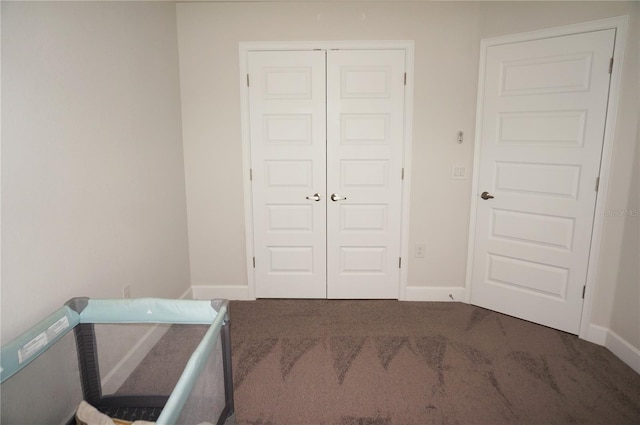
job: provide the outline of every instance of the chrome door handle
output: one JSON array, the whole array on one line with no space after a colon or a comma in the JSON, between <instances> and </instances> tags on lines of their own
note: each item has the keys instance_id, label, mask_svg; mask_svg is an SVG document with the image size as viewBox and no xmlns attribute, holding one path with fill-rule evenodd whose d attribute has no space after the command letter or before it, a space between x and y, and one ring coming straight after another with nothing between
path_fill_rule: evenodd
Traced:
<instances>
[{"instance_id":1,"label":"chrome door handle","mask_svg":"<svg viewBox=\"0 0 640 425\"><path fill-rule=\"evenodd\" d=\"M346 200L347 198L342 196L336 195L335 192L333 195L332 193L331 197L330 197L332 201Z\"/></svg>"},{"instance_id":2,"label":"chrome door handle","mask_svg":"<svg viewBox=\"0 0 640 425\"><path fill-rule=\"evenodd\" d=\"M309 200L313 200L317 202L321 200L320 195L317 193L315 193L315 194L311 196L307 196L306 199Z\"/></svg>"},{"instance_id":3,"label":"chrome door handle","mask_svg":"<svg viewBox=\"0 0 640 425\"><path fill-rule=\"evenodd\" d=\"M485 192L487 191L481 193L483 194L480 195L482 199L486 200L495 198L493 197L495 196L490 195L489 192Z\"/></svg>"}]
</instances>

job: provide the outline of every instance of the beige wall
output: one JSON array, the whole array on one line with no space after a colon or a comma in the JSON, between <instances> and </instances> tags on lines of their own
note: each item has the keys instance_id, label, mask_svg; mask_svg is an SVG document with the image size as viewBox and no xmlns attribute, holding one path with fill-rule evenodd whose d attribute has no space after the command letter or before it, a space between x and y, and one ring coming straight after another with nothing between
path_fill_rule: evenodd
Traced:
<instances>
[{"instance_id":1,"label":"beige wall","mask_svg":"<svg viewBox=\"0 0 640 425\"><path fill-rule=\"evenodd\" d=\"M635 347L640 347L640 145L638 141L638 133L636 133L636 144L633 167L632 182L626 207L614 210L609 220L619 220L624 222L623 238L620 253L618 272L615 288L615 293L612 305L612 319L609 327L624 339Z\"/></svg>"},{"instance_id":2,"label":"beige wall","mask_svg":"<svg viewBox=\"0 0 640 425\"><path fill-rule=\"evenodd\" d=\"M189 263L192 285L246 285L242 160L239 92L238 41L411 39L416 41L410 244L427 243L425 259L409 258L409 285L421 288L445 287L460 288L464 285L469 214L470 180L450 180L452 164L472 165L479 39L621 15L631 15L607 206L610 211L637 208L638 200L638 77L638 2L468 2L395 2L201 3L2 3L2 340L15 335L72 296L120 297L122 285L131 283L133 296L178 296L189 288ZM640 347L638 317L637 217L607 216L604 225L592 323L609 328L636 347ZM456 130L465 130L466 142L459 146L455 141Z\"/></svg>"},{"instance_id":3,"label":"beige wall","mask_svg":"<svg viewBox=\"0 0 640 425\"><path fill-rule=\"evenodd\" d=\"M477 5L462 3L336 3L241 3L177 4L183 111L183 131L186 171L192 282L196 285L246 285L244 223L238 56L238 42L245 41L415 39L415 94L410 247L419 241L427 244L425 259L409 259L409 285L463 287L465 274L470 182L450 179L452 164L471 165L479 47L477 36ZM457 130L465 130L466 141L462 146L456 143Z\"/></svg>"},{"instance_id":4,"label":"beige wall","mask_svg":"<svg viewBox=\"0 0 640 425\"><path fill-rule=\"evenodd\" d=\"M243 286L247 284L244 241L242 163L239 87L238 46L239 41L344 40L406 39L416 40L413 147L413 166L411 185L409 287L464 287L470 202L470 180L450 180L452 164L472 164L479 49L481 38L517 33L630 14L631 18L612 165L611 186L606 204L609 209L627 208L629 198L638 109L638 2L361 2L237 3L177 4L183 116L183 134L185 155L192 284ZM640 300L617 299L616 293L636 294L638 282L633 280L635 269L628 261L621 264L621 251L634 244L623 240L625 220L605 220L592 322L603 327L615 326L613 330L638 347L638 325L627 325L637 314ZM412 249L416 242L425 242L427 247L425 259L414 259ZM466 141L462 146L455 143L456 130L465 130Z\"/></svg>"},{"instance_id":5,"label":"beige wall","mask_svg":"<svg viewBox=\"0 0 640 425\"><path fill-rule=\"evenodd\" d=\"M62 3L2 2L2 342L7 342L74 296L122 297L122 286L130 283L133 296L178 297L190 289L179 88L175 5L171 4L78 2Z\"/></svg>"}]
</instances>

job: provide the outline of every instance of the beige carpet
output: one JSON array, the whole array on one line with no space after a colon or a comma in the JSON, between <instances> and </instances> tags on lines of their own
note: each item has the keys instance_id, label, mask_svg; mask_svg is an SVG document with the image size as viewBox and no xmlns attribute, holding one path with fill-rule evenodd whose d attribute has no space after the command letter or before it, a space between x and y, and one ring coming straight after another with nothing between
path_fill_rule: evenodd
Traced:
<instances>
[{"instance_id":1,"label":"beige carpet","mask_svg":"<svg viewBox=\"0 0 640 425\"><path fill-rule=\"evenodd\" d=\"M607 350L571 335L483 309L461 303L424 303L389 301L260 300L230 303L236 411L239 425L318 425L537 424L640 424L640 376Z\"/></svg>"}]
</instances>

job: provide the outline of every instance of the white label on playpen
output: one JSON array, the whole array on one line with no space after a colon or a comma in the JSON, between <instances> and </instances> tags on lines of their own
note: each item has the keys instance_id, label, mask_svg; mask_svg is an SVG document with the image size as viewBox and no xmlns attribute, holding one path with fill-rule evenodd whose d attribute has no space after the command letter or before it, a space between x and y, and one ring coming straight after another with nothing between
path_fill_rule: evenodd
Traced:
<instances>
[{"instance_id":1,"label":"white label on playpen","mask_svg":"<svg viewBox=\"0 0 640 425\"><path fill-rule=\"evenodd\" d=\"M51 340L64 331L69 327L69 323L68 319L65 315L48 328L46 332L49 339Z\"/></svg>"},{"instance_id":2,"label":"white label on playpen","mask_svg":"<svg viewBox=\"0 0 640 425\"><path fill-rule=\"evenodd\" d=\"M45 346L57 336L69 327L69 322L67 317L65 316L54 323L45 331L39 334L20 349L18 351L18 358L20 364L27 360L37 353L41 348Z\"/></svg>"},{"instance_id":3,"label":"white label on playpen","mask_svg":"<svg viewBox=\"0 0 640 425\"><path fill-rule=\"evenodd\" d=\"M41 333L18 350L18 355L19 363L23 363L24 361L28 359L32 356L41 348L47 345L48 340L45 332Z\"/></svg>"}]
</instances>

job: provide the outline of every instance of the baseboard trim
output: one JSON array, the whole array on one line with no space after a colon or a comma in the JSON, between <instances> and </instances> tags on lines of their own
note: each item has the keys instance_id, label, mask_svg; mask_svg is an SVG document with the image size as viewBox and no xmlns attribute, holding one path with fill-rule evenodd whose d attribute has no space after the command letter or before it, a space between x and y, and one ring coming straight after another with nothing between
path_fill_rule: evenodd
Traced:
<instances>
[{"instance_id":1,"label":"baseboard trim","mask_svg":"<svg viewBox=\"0 0 640 425\"><path fill-rule=\"evenodd\" d=\"M609 330L607 335L605 347L609 349L614 354L629 366L637 373L640 374L640 350L632 345L615 332Z\"/></svg>"},{"instance_id":2,"label":"baseboard trim","mask_svg":"<svg viewBox=\"0 0 640 425\"><path fill-rule=\"evenodd\" d=\"M193 299L193 291L191 285L180 297L179 295L179 299Z\"/></svg>"},{"instance_id":3,"label":"baseboard trim","mask_svg":"<svg viewBox=\"0 0 640 425\"><path fill-rule=\"evenodd\" d=\"M140 339L123 357L102 379L103 391L106 394L112 394L122 385L144 358L160 339L168 331L168 326L154 325L143 334ZM192 288L190 287L180 295L179 299L192 299Z\"/></svg>"},{"instance_id":4,"label":"baseboard trim","mask_svg":"<svg viewBox=\"0 0 640 425\"><path fill-rule=\"evenodd\" d=\"M464 295L465 287L445 287L413 286L407 286L405 289L405 294L404 301L430 301L453 302L464 302Z\"/></svg>"},{"instance_id":5,"label":"baseboard trim","mask_svg":"<svg viewBox=\"0 0 640 425\"><path fill-rule=\"evenodd\" d=\"M616 357L620 358L623 362L632 368L636 373L640 374L640 349L635 347L615 332L605 327L593 324L590 324L588 328L588 333L584 337L584 339L599 345L603 346L613 353Z\"/></svg>"},{"instance_id":6,"label":"baseboard trim","mask_svg":"<svg viewBox=\"0 0 640 425\"><path fill-rule=\"evenodd\" d=\"M610 329L594 324L589 324L587 335L581 336L584 339L590 342L594 343L598 345L604 346L606 345L607 335Z\"/></svg>"},{"instance_id":7,"label":"baseboard trim","mask_svg":"<svg viewBox=\"0 0 640 425\"><path fill-rule=\"evenodd\" d=\"M102 380L104 394L111 394L115 393L131 374L149 352L167 331L169 327L165 326L155 325L146 332L140 339L123 357L104 377Z\"/></svg>"},{"instance_id":8,"label":"baseboard trim","mask_svg":"<svg viewBox=\"0 0 640 425\"><path fill-rule=\"evenodd\" d=\"M216 285L192 285L192 294L194 299L217 299L240 300L252 300L249 296L249 290L248 286Z\"/></svg>"}]
</instances>

